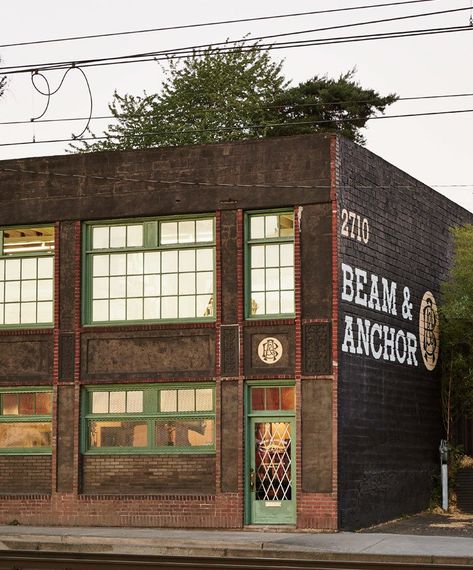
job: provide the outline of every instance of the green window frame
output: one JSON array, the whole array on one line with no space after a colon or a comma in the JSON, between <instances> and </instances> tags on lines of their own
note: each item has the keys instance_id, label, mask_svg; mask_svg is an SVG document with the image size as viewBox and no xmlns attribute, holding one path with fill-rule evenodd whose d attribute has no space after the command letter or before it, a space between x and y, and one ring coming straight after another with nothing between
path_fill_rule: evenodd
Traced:
<instances>
[{"instance_id":1,"label":"green window frame","mask_svg":"<svg viewBox=\"0 0 473 570\"><path fill-rule=\"evenodd\" d=\"M276 211L252 212L246 214L245 234L246 248L246 318L274 318L274 316L293 316L295 312L294 299L294 212L290 210L280 210Z\"/></svg>"},{"instance_id":2,"label":"green window frame","mask_svg":"<svg viewBox=\"0 0 473 570\"><path fill-rule=\"evenodd\" d=\"M91 325L172 321L210 321L215 319L215 219L212 214L203 216L154 218L97 222L88 222L85 227L85 301L83 319L85 324Z\"/></svg>"},{"instance_id":3,"label":"green window frame","mask_svg":"<svg viewBox=\"0 0 473 570\"><path fill-rule=\"evenodd\" d=\"M135 385L89 386L84 388L82 402L82 423L81 446L83 454L112 454L215 453L215 385L210 383L198 384L153 384Z\"/></svg>"},{"instance_id":4,"label":"green window frame","mask_svg":"<svg viewBox=\"0 0 473 570\"><path fill-rule=\"evenodd\" d=\"M19 388L0 388L0 454L51 454L52 426L52 389L44 387L23 387Z\"/></svg>"},{"instance_id":5,"label":"green window frame","mask_svg":"<svg viewBox=\"0 0 473 570\"><path fill-rule=\"evenodd\" d=\"M40 225L7 227L0 228L0 328L49 327L53 325L54 311L54 238L55 228L51 224Z\"/></svg>"}]
</instances>

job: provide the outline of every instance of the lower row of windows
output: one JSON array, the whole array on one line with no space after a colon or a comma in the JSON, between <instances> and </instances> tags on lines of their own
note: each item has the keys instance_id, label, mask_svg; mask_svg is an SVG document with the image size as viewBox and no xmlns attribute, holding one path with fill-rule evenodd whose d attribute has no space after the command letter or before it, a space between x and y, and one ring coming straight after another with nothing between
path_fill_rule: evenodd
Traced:
<instances>
[{"instance_id":1,"label":"lower row of windows","mask_svg":"<svg viewBox=\"0 0 473 570\"><path fill-rule=\"evenodd\" d=\"M112 387L108 386L84 388L81 406L81 450L86 453L109 453L211 452L215 450L215 389L213 384L200 384L191 386L157 385L145 385ZM52 431L52 392L50 388L30 388L8 389L0 389L0 453L51 453ZM249 402L250 410L256 412L292 412L295 407L294 386L252 387Z\"/></svg>"}]
</instances>

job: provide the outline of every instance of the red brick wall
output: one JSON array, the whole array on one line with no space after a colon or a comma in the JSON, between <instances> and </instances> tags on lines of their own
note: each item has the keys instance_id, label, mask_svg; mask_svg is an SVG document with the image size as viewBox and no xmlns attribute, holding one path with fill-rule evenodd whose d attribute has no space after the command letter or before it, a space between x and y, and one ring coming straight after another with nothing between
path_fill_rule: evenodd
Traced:
<instances>
[{"instance_id":1,"label":"red brick wall","mask_svg":"<svg viewBox=\"0 0 473 570\"><path fill-rule=\"evenodd\" d=\"M7 494L51 494L51 455L0 455L0 495Z\"/></svg>"}]
</instances>

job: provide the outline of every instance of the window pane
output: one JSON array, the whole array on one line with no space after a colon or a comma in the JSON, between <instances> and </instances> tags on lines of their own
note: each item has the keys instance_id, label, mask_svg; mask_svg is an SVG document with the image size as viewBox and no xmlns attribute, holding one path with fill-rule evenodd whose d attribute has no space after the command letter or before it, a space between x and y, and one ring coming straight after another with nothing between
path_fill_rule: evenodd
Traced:
<instances>
[{"instance_id":1,"label":"window pane","mask_svg":"<svg viewBox=\"0 0 473 570\"><path fill-rule=\"evenodd\" d=\"M160 226L161 234L161 238L160 243L164 245L169 244L177 243L177 222L162 222Z\"/></svg>"},{"instance_id":2,"label":"window pane","mask_svg":"<svg viewBox=\"0 0 473 570\"><path fill-rule=\"evenodd\" d=\"M278 217L275 215L271 215L269 216L265 216L265 238L272 238L279 237L279 232Z\"/></svg>"},{"instance_id":3,"label":"window pane","mask_svg":"<svg viewBox=\"0 0 473 570\"><path fill-rule=\"evenodd\" d=\"M196 220L196 242L204 242L213 241L213 220L208 219L204 220Z\"/></svg>"},{"instance_id":4,"label":"window pane","mask_svg":"<svg viewBox=\"0 0 473 570\"><path fill-rule=\"evenodd\" d=\"M13 423L10 422L6 423L0 423L0 448L46 448L51 447L51 433L52 429L51 422L23 422Z\"/></svg>"},{"instance_id":5,"label":"window pane","mask_svg":"<svg viewBox=\"0 0 473 570\"><path fill-rule=\"evenodd\" d=\"M281 294L281 308L280 306L281 313L294 313L294 292L292 291L282 291Z\"/></svg>"},{"instance_id":6,"label":"window pane","mask_svg":"<svg viewBox=\"0 0 473 570\"><path fill-rule=\"evenodd\" d=\"M213 272L203 272L197 274L197 293L203 294L204 293L213 293Z\"/></svg>"},{"instance_id":7,"label":"window pane","mask_svg":"<svg viewBox=\"0 0 473 570\"><path fill-rule=\"evenodd\" d=\"M197 249L197 265L196 267L197 271L213 271L213 249Z\"/></svg>"},{"instance_id":8,"label":"window pane","mask_svg":"<svg viewBox=\"0 0 473 570\"><path fill-rule=\"evenodd\" d=\"M265 269L252 269L251 272L251 289L254 291L265 291Z\"/></svg>"},{"instance_id":9,"label":"window pane","mask_svg":"<svg viewBox=\"0 0 473 570\"><path fill-rule=\"evenodd\" d=\"M283 214L279 216L279 235L282 237L289 237L294 235L294 228L293 213L289 214Z\"/></svg>"},{"instance_id":10,"label":"window pane","mask_svg":"<svg viewBox=\"0 0 473 570\"><path fill-rule=\"evenodd\" d=\"M38 278L41 279L48 278L53 279L54 262L52 257L47 257L45 258L38 258Z\"/></svg>"},{"instance_id":11,"label":"window pane","mask_svg":"<svg viewBox=\"0 0 473 570\"><path fill-rule=\"evenodd\" d=\"M2 395L2 415L18 415L18 394L15 393L9 394L6 393Z\"/></svg>"},{"instance_id":12,"label":"window pane","mask_svg":"<svg viewBox=\"0 0 473 570\"><path fill-rule=\"evenodd\" d=\"M21 288L20 287L20 281L9 281L5 283L5 301L10 302L19 301L20 299Z\"/></svg>"},{"instance_id":13,"label":"window pane","mask_svg":"<svg viewBox=\"0 0 473 570\"><path fill-rule=\"evenodd\" d=\"M251 388L251 409L255 411L260 411L265 409L264 396L264 388Z\"/></svg>"},{"instance_id":14,"label":"window pane","mask_svg":"<svg viewBox=\"0 0 473 570\"><path fill-rule=\"evenodd\" d=\"M21 301L32 301L36 300L36 281L29 280L21 282Z\"/></svg>"},{"instance_id":15,"label":"window pane","mask_svg":"<svg viewBox=\"0 0 473 570\"><path fill-rule=\"evenodd\" d=\"M195 271L195 250L183 250L179 252L179 272L188 272Z\"/></svg>"},{"instance_id":16,"label":"window pane","mask_svg":"<svg viewBox=\"0 0 473 570\"><path fill-rule=\"evenodd\" d=\"M188 295L196 293L195 273L185 273L179 275L179 295ZM199 291L200 292L207 292L205 291Z\"/></svg>"},{"instance_id":17,"label":"window pane","mask_svg":"<svg viewBox=\"0 0 473 570\"><path fill-rule=\"evenodd\" d=\"M97 255L93 257L93 276L108 276L109 272L109 255Z\"/></svg>"},{"instance_id":18,"label":"window pane","mask_svg":"<svg viewBox=\"0 0 473 570\"><path fill-rule=\"evenodd\" d=\"M279 388L265 388L266 396L266 410L276 410L280 409L279 394Z\"/></svg>"},{"instance_id":19,"label":"window pane","mask_svg":"<svg viewBox=\"0 0 473 570\"><path fill-rule=\"evenodd\" d=\"M160 390L159 395L160 393L160 411L164 413L165 412L173 412L177 411L177 390Z\"/></svg>"},{"instance_id":20,"label":"window pane","mask_svg":"<svg viewBox=\"0 0 473 570\"><path fill-rule=\"evenodd\" d=\"M210 317L214 315L213 308L213 295L198 295L196 298L196 317Z\"/></svg>"},{"instance_id":21,"label":"window pane","mask_svg":"<svg viewBox=\"0 0 473 570\"><path fill-rule=\"evenodd\" d=\"M177 286L177 274L166 274L162 276L162 282L161 287L162 295L176 295L178 291Z\"/></svg>"},{"instance_id":22,"label":"window pane","mask_svg":"<svg viewBox=\"0 0 473 570\"><path fill-rule=\"evenodd\" d=\"M265 246L251 246L251 268L260 268L264 267L265 263Z\"/></svg>"},{"instance_id":23,"label":"window pane","mask_svg":"<svg viewBox=\"0 0 473 570\"><path fill-rule=\"evenodd\" d=\"M250 311L251 315L260 315L265 313L265 293L252 293L251 298L251 304Z\"/></svg>"},{"instance_id":24,"label":"window pane","mask_svg":"<svg viewBox=\"0 0 473 570\"><path fill-rule=\"evenodd\" d=\"M21 260L21 273L22 279L35 279L37 275L37 258L27 258Z\"/></svg>"},{"instance_id":25,"label":"window pane","mask_svg":"<svg viewBox=\"0 0 473 570\"><path fill-rule=\"evenodd\" d=\"M195 394L194 389L178 389L178 411L182 412L191 411L195 411Z\"/></svg>"},{"instance_id":26,"label":"window pane","mask_svg":"<svg viewBox=\"0 0 473 570\"><path fill-rule=\"evenodd\" d=\"M36 395L36 414L41 415L51 415L52 411L52 397L51 393L43 392L37 392Z\"/></svg>"},{"instance_id":27,"label":"window pane","mask_svg":"<svg viewBox=\"0 0 473 570\"><path fill-rule=\"evenodd\" d=\"M114 448L126 447L137 448L147 446L147 423L142 421L89 421L89 443L91 448L113 447Z\"/></svg>"},{"instance_id":28,"label":"window pane","mask_svg":"<svg viewBox=\"0 0 473 570\"><path fill-rule=\"evenodd\" d=\"M143 305L144 316L143 314L144 319L160 319L160 301L158 297L149 297L144 299L144 307Z\"/></svg>"},{"instance_id":29,"label":"window pane","mask_svg":"<svg viewBox=\"0 0 473 570\"><path fill-rule=\"evenodd\" d=\"M110 229L110 247L115 248L117 247L122 248L126 246L126 226L112 226Z\"/></svg>"},{"instance_id":30,"label":"window pane","mask_svg":"<svg viewBox=\"0 0 473 570\"><path fill-rule=\"evenodd\" d=\"M143 225L128 225L127 228L127 247L143 247Z\"/></svg>"},{"instance_id":31,"label":"window pane","mask_svg":"<svg viewBox=\"0 0 473 570\"><path fill-rule=\"evenodd\" d=\"M4 319L6 324L20 324L20 303L9 303L5 305L5 315Z\"/></svg>"},{"instance_id":32,"label":"window pane","mask_svg":"<svg viewBox=\"0 0 473 570\"><path fill-rule=\"evenodd\" d=\"M94 249L105 249L109 247L109 227L94 227L92 231L92 241Z\"/></svg>"},{"instance_id":33,"label":"window pane","mask_svg":"<svg viewBox=\"0 0 473 570\"><path fill-rule=\"evenodd\" d=\"M111 321L122 321L126 320L126 303L125 299L112 299L109 304L110 310L110 317L109 317Z\"/></svg>"},{"instance_id":34,"label":"window pane","mask_svg":"<svg viewBox=\"0 0 473 570\"><path fill-rule=\"evenodd\" d=\"M177 259L177 251L166 251L162 252L161 261L161 269L162 273L173 273L177 272L178 268Z\"/></svg>"},{"instance_id":35,"label":"window pane","mask_svg":"<svg viewBox=\"0 0 473 570\"><path fill-rule=\"evenodd\" d=\"M178 230L179 234L178 239L179 243L190 243L195 241L195 221L180 221L178 224Z\"/></svg>"},{"instance_id":36,"label":"window pane","mask_svg":"<svg viewBox=\"0 0 473 570\"><path fill-rule=\"evenodd\" d=\"M280 294L276 291L277 292L270 292L266 293L266 314L275 314L280 313L279 298Z\"/></svg>"},{"instance_id":37,"label":"window pane","mask_svg":"<svg viewBox=\"0 0 473 570\"><path fill-rule=\"evenodd\" d=\"M195 296L180 296L179 299L179 318L195 318Z\"/></svg>"},{"instance_id":38,"label":"window pane","mask_svg":"<svg viewBox=\"0 0 473 570\"><path fill-rule=\"evenodd\" d=\"M195 393L196 399L196 405L195 407L196 411L213 411L213 391L210 387L209 389L196 389Z\"/></svg>"},{"instance_id":39,"label":"window pane","mask_svg":"<svg viewBox=\"0 0 473 570\"><path fill-rule=\"evenodd\" d=\"M101 300L99 301L93 301L92 308L93 321L105 321L109 320L109 306L108 301Z\"/></svg>"},{"instance_id":40,"label":"window pane","mask_svg":"<svg viewBox=\"0 0 473 570\"><path fill-rule=\"evenodd\" d=\"M188 448L214 445L214 420L208 419L174 419L172 420L157 420L155 426L155 442L158 447L169 447Z\"/></svg>"},{"instance_id":41,"label":"window pane","mask_svg":"<svg viewBox=\"0 0 473 570\"><path fill-rule=\"evenodd\" d=\"M20 279L20 259L9 259L5 261L5 280L15 280Z\"/></svg>"},{"instance_id":42,"label":"window pane","mask_svg":"<svg viewBox=\"0 0 473 570\"><path fill-rule=\"evenodd\" d=\"M2 281L5 277L5 260L0 260L0 278Z\"/></svg>"},{"instance_id":43,"label":"window pane","mask_svg":"<svg viewBox=\"0 0 473 570\"><path fill-rule=\"evenodd\" d=\"M127 277L127 297L143 297L143 275L138 276L131 276Z\"/></svg>"},{"instance_id":44,"label":"window pane","mask_svg":"<svg viewBox=\"0 0 473 570\"><path fill-rule=\"evenodd\" d=\"M177 318L177 297L175 296L173 297L166 297L162 298L161 305L161 317L164 319L168 319Z\"/></svg>"},{"instance_id":45,"label":"window pane","mask_svg":"<svg viewBox=\"0 0 473 570\"><path fill-rule=\"evenodd\" d=\"M254 216L250 218L250 239L260 239L264 238L264 216Z\"/></svg>"},{"instance_id":46,"label":"window pane","mask_svg":"<svg viewBox=\"0 0 473 570\"><path fill-rule=\"evenodd\" d=\"M109 408L109 412L113 414L116 413L125 413L126 409L126 392L122 391L111 391L110 393Z\"/></svg>"},{"instance_id":47,"label":"window pane","mask_svg":"<svg viewBox=\"0 0 473 570\"><path fill-rule=\"evenodd\" d=\"M132 253L127 255L127 274L143 274L143 253Z\"/></svg>"},{"instance_id":48,"label":"window pane","mask_svg":"<svg viewBox=\"0 0 473 570\"><path fill-rule=\"evenodd\" d=\"M96 414L103 413L109 413L109 407L108 403L109 399L109 392L92 392L92 413Z\"/></svg>"},{"instance_id":49,"label":"window pane","mask_svg":"<svg viewBox=\"0 0 473 570\"><path fill-rule=\"evenodd\" d=\"M126 274L126 254L114 254L110 256L110 275L119 275L121 276Z\"/></svg>"},{"instance_id":50,"label":"window pane","mask_svg":"<svg viewBox=\"0 0 473 570\"><path fill-rule=\"evenodd\" d=\"M281 387L281 410L295 410L295 391L294 387Z\"/></svg>"},{"instance_id":51,"label":"window pane","mask_svg":"<svg viewBox=\"0 0 473 570\"><path fill-rule=\"evenodd\" d=\"M94 299L104 299L108 298L109 294L109 281L108 277L93 278L93 295L92 295Z\"/></svg>"},{"instance_id":52,"label":"window pane","mask_svg":"<svg viewBox=\"0 0 473 570\"><path fill-rule=\"evenodd\" d=\"M143 412L143 391L127 391L126 408L126 413L139 413Z\"/></svg>"},{"instance_id":53,"label":"window pane","mask_svg":"<svg viewBox=\"0 0 473 570\"><path fill-rule=\"evenodd\" d=\"M156 273L160 273L160 252L145 252L144 257L144 273L149 274Z\"/></svg>"},{"instance_id":54,"label":"window pane","mask_svg":"<svg viewBox=\"0 0 473 570\"><path fill-rule=\"evenodd\" d=\"M292 243L290 244L280 244L280 266L294 266L294 247Z\"/></svg>"},{"instance_id":55,"label":"window pane","mask_svg":"<svg viewBox=\"0 0 473 570\"><path fill-rule=\"evenodd\" d=\"M54 227L27 227L25 228L11 228L3 231L4 245L3 253L6 255L15 255L20 253L45 252L54 250Z\"/></svg>"},{"instance_id":56,"label":"window pane","mask_svg":"<svg viewBox=\"0 0 473 570\"><path fill-rule=\"evenodd\" d=\"M18 396L18 405L19 415L35 415L35 393L19 393Z\"/></svg>"},{"instance_id":57,"label":"window pane","mask_svg":"<svg viewBox=\"0 0 473 570\"><path fill-rule=\"evenodd\" d=\"M265 249L266 258L265 259L265 263L266 267L275 267L279 266L279 245L268 245Z\"/></svg>"},{"instance_id":58,"label":"window pane","mask_svg":"<svg viewBox=\"0 0 473 570\"><path fill-rule=\"evenodd\" d=\"M160 292L160 275L145 275L144 280L144 296L149 297L154 296L159 296Z\"/></svg>"},{"instance_id":59,"label":"window pane","mask_svg":"<svg viewBox=\"0 0 473 570\"><path fill-rule=\"evenodd\" d=\"M281 289L294 289L294 269L291 267L284 267L280 269L281 273Z\"/></svg>"},{"instance_id":60,"label":"window pane","mask_svg":"<svg viewBox=\"0 0 473 570\"><path fill-rule=\"evenodd\" d=\"M110 277L110 298L121 298L125 297L126 293L126 279L123 275L119 277Z\"/></svg>"},{"instance_id":61,"label":"window pane","mask_svg":"<svg viewBox=\"0 0 473 570\"><path fill-rule=\"evenodd\" d=\"M271 268L266 270L266 290L271 291L279 290L279 269L275 268Z\"/></svg>"},{"instance_id":62,"label":"window pane","mask_svg":"<svg viewBox=\"0 0 473 570\"><path fill-rule=\"evenodd\" d=\"M39 302L37 305L37 323L52 323L53 319L53 302Z\"/></svg>"},{"instance_id":63,"label":"window pane","mask_svg":"<svg viewBox=\"0 0 473 570\"><path fill-rule=\"evenodd\" d=\"M127 300L127 307L126 320L141 320L143 317L143 301L141 298L137 299L132 298Z\"/></svg>"},{"instance_id":64,"label":"window pane","mask_svg":"<svg viewBox=\"0 0 473 570\"><path fill-rule=\"evenodd\" d=\"M22 324L25 323L36 323L37 316L36 315L36 302L28 303L21 303L20 311L21 315L20 319Z\"/></svg>"}]
</instances>

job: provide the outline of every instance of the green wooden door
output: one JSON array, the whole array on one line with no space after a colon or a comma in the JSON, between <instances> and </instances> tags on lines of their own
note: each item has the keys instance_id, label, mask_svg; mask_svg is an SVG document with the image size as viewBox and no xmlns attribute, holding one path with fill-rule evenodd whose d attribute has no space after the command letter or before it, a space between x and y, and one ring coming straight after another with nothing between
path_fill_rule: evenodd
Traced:
<instances>
[{"instance_id":1,"label":"green wooden door","mask_svg":"<svg viewBox=\"0 0 473 570\"><path fill-rule=\"evenodd\" d=\"M294 420L288 417L264 416L249 418L248 432L249 438L249 468L247 480L247 486L250 524L294 524L296 515L295 502L295 468L294 459L295 439Z\"/></svg>"}]
</instances>

